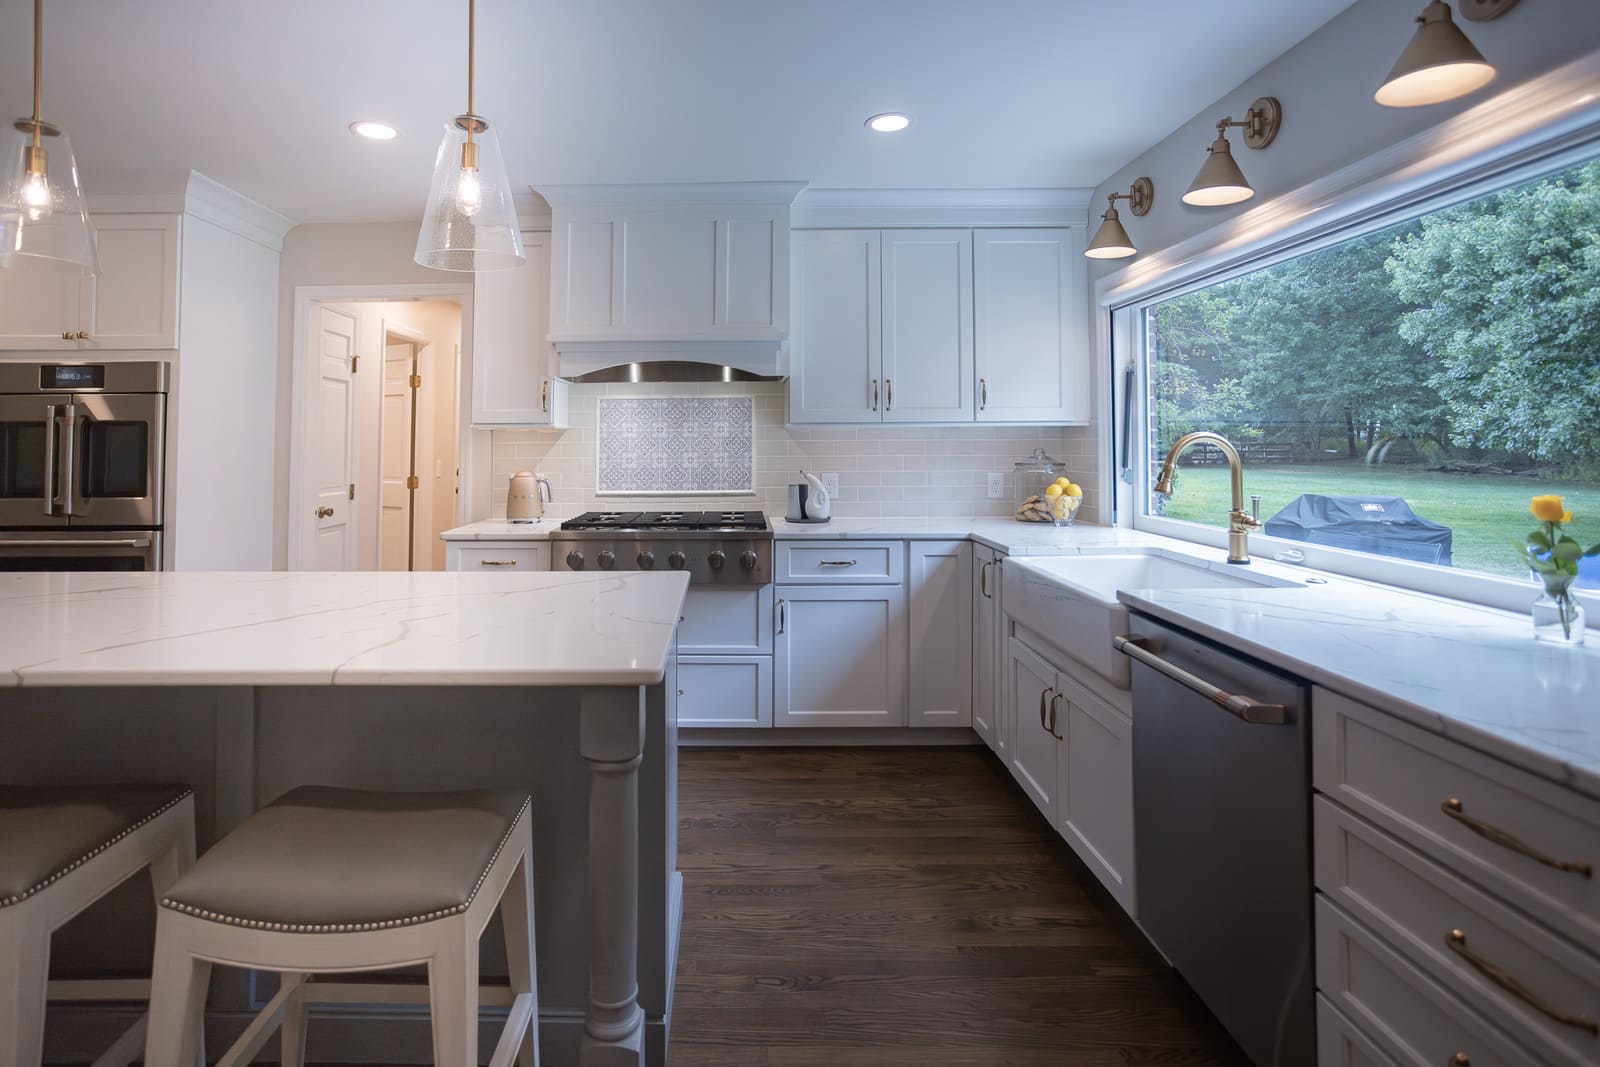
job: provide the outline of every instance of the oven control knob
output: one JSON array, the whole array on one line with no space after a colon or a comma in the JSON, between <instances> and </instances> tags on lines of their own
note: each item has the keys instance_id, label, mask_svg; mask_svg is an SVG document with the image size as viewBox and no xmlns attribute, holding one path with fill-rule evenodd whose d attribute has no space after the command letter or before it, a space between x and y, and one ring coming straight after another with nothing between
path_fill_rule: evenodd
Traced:
<instances>
[{"instance_id":1,"label":"oven control knob","mask_svg":"<svg viewBox=\"0 0 1600 1067\"><path fill-rule=\"evenodd\" d=\"M757 553L753 550L746 550L741 553L739 560L741 568L747 571L752 571L756 568L758 561Z\"/></svg>"},{"instance_id":2,"label":"oven control knob","mask_svg":"<svg viewBox=\"0 0 1600 1067\"><path fill-rule=\"evenodd\" d=\"M615 560L615 555L610 549L604 549L599 552L597 556L597 562L602 569L610 569L614 566Z\"/></svg>"},{"instance_id":3,"label":"oven control knob","mask_svg":"<svg viewBox=\"0 0 1600 1067\"><path fill-rule=\"evenodd\" d=\"M637 563L640 569L649 569L653 568L655 561L655 555L653 551L645 550L639 552L637 556Z\"/></svg>"},{"instance_id":4,"label":"oven control knob","mask_svg":"<svg viewBox=\"0 0 1600 1067\"><path fill-rule=\"evenodd\" d=\"M669 566L673 569L681 569L685 566L686 560L685 554L681 551L674 550L669 555L668 560Z\"/></svg>"},{"instance_id":5,"label":"oven control knob","mask_svg":"<svg viewBox=\"0 0 1600 1067\"><path fill-rule=\"evenodd\" d=\"M724 565L726 561L725 553L720 549L713 549L708 553L707 562L712 568L720 570Z\"/></svg>"},{"instance_id":6,"label":"oven control knob","mask_svg":"<svg viewBox=\"0 0 1600 1067\"><path fill-rule=\"evenodd\" d=\"M577 550L573 550L566 556L566 562L570 569L577 570L581 570L584 565L584 557L582 552Z\"/></svg>"}]
</instances>

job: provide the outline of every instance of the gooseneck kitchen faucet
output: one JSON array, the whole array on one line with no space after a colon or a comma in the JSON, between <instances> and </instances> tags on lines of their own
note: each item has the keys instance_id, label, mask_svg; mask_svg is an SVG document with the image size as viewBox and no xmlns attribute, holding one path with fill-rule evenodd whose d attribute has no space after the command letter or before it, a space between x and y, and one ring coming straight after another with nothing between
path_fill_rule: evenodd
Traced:
<instances>
[{"instance_id":1,"label":"gooseneck kitchen faucet","mask_svg":"<svg viewBox=\"0 0 1600 1067\"><path fill-rule=\"evenodd\" d=\"M1252 515L1244 514L1243 505L1242 461L1235 447L1222 435L1208 431L1197 431L1182 436L1173 444L1166 457L1153 491L1164 496L1170 495L1176 461L1180 454L1194 444L1204 442L1214 444L1223 452L1229 463L1231 479L1231 508L1229 516L1228 537L1229 552L1227 562L1231 564L1249 564L1248 535L1251 530L1260 528L1259 513L1259 497L1253 497Z\"/></svg>"}]
</instances>

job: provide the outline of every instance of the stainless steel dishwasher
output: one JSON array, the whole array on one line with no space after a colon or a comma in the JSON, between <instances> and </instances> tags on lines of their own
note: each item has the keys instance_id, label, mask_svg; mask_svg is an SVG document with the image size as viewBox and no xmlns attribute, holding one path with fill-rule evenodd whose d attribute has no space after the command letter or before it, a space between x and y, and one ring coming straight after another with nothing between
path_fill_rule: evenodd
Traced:
<instances>
[{"instance_id":1,"label":"stainless steel dishwasher","mask_svg":"<svg viewBox=\"0 0 1600 1067\"><path fill-rule=\"evenodd\" d=\"M1127 637L1115 639L1117 649L1132 658L1134 806L1139 923L1257 1066L1301 1067L1315 1062L1312 892L1309 849L1309 685L1151 617L1134 614Z\"/></svg>"}]
</instances>

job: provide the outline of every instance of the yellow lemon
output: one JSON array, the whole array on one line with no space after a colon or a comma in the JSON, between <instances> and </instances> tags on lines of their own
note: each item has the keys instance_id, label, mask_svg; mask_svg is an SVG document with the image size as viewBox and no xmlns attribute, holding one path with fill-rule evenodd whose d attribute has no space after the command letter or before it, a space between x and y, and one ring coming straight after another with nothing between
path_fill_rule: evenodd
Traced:
<instances>
[{"instance_id":1,"label":"yellow lemon","mask_svg":"<svg viewBox=\"0 0 1600 1067\"><path fill-rule=\"evenodd\" d=\"M1051 484L1045 488L1044 495L1048 498L1053 499L1061 496L1065 490L1059 484Z\"/></svg>"},{"instance_id":2,"label":"yellow lemon","mask_svg":"<svg viewBox=\"0 0 1600 1067\"><path fill-rule=\"evenodd\" d=\"M1066 477L1059 477L1054 484L1060 487L1064 490L1071 484L1070 479Z\"/></svg>"},{"instance_id":3,"label":"yellow lemon","mask_svg":"<svg viewBox=\"0 0 1600 1067\"><path fill-rule=\"evenodd\" d=\"M1080 498L1084 495L1082 487L1074 483L1064 489L1064 494L1071 497Z\"/></svg>"}]
</instances>

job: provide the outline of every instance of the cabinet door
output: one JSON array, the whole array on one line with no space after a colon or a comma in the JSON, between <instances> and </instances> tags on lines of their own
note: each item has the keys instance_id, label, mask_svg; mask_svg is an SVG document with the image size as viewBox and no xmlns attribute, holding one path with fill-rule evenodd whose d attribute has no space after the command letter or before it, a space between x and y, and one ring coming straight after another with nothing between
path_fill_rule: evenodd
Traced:
<instances>
[{"instance_id":1,"label":"cabinet door","mask_svg":"<svg viewBox=\"0 0 1600 1067\"><path fill-rule=\"evenodd\" d=\"M769 584L760 586L719 588L700 585L690 585L676 639L676 647L680 655L768 655L772 654L774 586Z\"/></svg>"},{"instance_id":2,"label":"cabinet door","mask_svg":"<svg viewBox=\"0 0 1600 1067\"><path fill-rule=\"evenodd\" d=\"M1086 422L1090 415L1090 377L1089 344L1084 310L1086 283L1081 253L1082 233L1075 229L975 230L974 234L975 360L978 379L977 421L1028 423Z\"/></svg>"},{"instance_id":3,"label":"cabinet door","mask_svg":"<svg viewBox=\"0 0 1600 1067\"><path fill-rule=\"evenodd\" d=\"M894 586L778 586L776 607L774 715L777 726L846 727L898 727L906 725L905 683L907 670L907 648L904 615L904 587Z\"/></svg>"},{"instance_id":4,"label":"cabinet door","mask_svg":"<svg viewBox=\"0 0 1600 1067\"><path fill-rule=\"evenodd\" d=\"M88 283L75 268L32 257L18 257L12 265L0 271L0 350L45 351L77 350L79 343L75 336L80 318L80 285L87 292Z\"/></svg>"},{"instance_id":5,"label":"cabinet door","mask_svg":"<svg viewBox=\"0 0 1600 1067\"><path fill-rule=\"evenodd\" d=\"M913 727L963 727L972 725L972 545L966 541L937 542L913 541L909 543L909 695L908 724Z\"/></svg>"},{"instance_id":6,"label":"cabinet door","mask_svg":"<svg viewBox=\"0 0 1600 1067\"><path fill-rule=\"evenodd\" d=\"M1059 672L1055 682L1061 698L1056 702L1054 728L1063 739L1058 747L1058 828L1076 852L1131 915L1133 911L1133 870L1134 838L1131 745L1131 722Z\"/></svg>"},{"instance_id":7,"label":"cabinet door","mask_svg":"<svg viewBox=\"0 0 1600 1067\"><path fill-rule=\"evenodd\" d=\"M969 422L973 420L972 235L968 230L885 230L881 236L882 272L882 336L883 418L885 422Z\"/></svg>"},{"instance_id":8,"label":"cabinet door","mask_svg":"<svg viewBox=\"0 0 1600 1067\"><path fill-rule=\"evenodd\" d=\"M708 728L765 728L773 725L772 657L766 656L718 657L680 656L678 660L678 726Z\"/></svg>"},{"instance_id":9,"label":"cabinet door","mask_svg":"<svg viewBox=\"0 0 1600 1067\"><path fill-rule=\"evenodd\" d=\"M474 426L561 426L556 417L564 408L566 383L553 379L554 355L548 337L550 249L547 232L523 232L527 264L516 269L476 273L474 279L472 350L472 421Z\"/></svg>"},{"instance_id":10,"label":"cabinet door","mask_svg":"<svg viewBox=\"0 0 1600 1067\"><path fill-rule=\"evenodd\" d=\"M490 543L475 541L471 542L450 542L447 547L446 569L453 571L478 571L488 573L542 571L549 570L548 545L528 542Z\"/></svg>"},{"instance_id":11,"label":"cabinet door","mask_svg":"<svg viewBox=\"0 0 1600 1067\"><path fill-rule=\"evenodd\" d=\"M176 215L133 214L93 216L99 274L85 282L79 329L88 334L78 347L95 350L176 350L178 346L181 217Z\"/></svg>"},{"instance_id":12,"label":"cabinet door","mask_svg":"<svg viewBox=\"0 0 1600 1067\"><path fill-rule=\"evenodd\" d=\"M972 727L992 750L998 751L998 738L995 693L995 643L994 639L997 574L994 565L995 552L985 546L973 545L971 597L972 603Z\"/></svg>"},{"instance_id":13,"label":"cabinet door","mask_svg":"<svg viewBox=\"0 0 1600 1067\"><path fill-rule=\"evenodd\" d=\"M987 641L993 676L990 687L992 712L994 723L995 753L1008 764L1015 734L1015 710L1012 703L1006 666L1009 653L1010 627L1005 608L1002 574L1007 555L997 549L994 553L994 562L987 580L987 587L993 604Z\"/></svg>"},{"instance_id":14,"label":"cabinet door","mask_svg":"<svg viewBox=\"0 0 1600 1067\"><path fill-rule=\"evenodd\" d=\"M796 231L793 236L793 294L789 393L791 423L855 423L880 421L882 401L880 236L878 231L817 231Z\"/></svg>"},{"instance_id":15,"label":"cabinet door","mask_svg":"<svg viewBox=\"0 0 1600 1067\"><path fill-rule=\"evenodd\" d=\"M1054 827L1057 819L1058 738L1047 727L1050 701L1055 694L1055 670L1024 644L1013 638L1009 641L1006 674L1008 694L1015 716L1009 764L1013 776Z\"/></svg>"}]
</instances>

